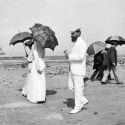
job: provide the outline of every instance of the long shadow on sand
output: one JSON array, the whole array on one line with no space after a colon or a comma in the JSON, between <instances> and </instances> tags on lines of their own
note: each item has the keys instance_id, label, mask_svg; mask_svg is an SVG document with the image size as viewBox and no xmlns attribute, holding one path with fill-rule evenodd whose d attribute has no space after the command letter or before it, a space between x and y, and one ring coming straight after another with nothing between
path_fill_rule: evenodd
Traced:
<instances>
[{"instance_id":1,"label":"long shadow on sand","mask_svg":"<svg viewBox=\"0 0 125 125\"><path fill-rule=\"evenodd\" d=\"M75 102L76 101L72 98L67 98L69 99L65 99L68 101L62 102L68 106L66 107L74 108ZM84 107L80 110L82 110L86 109L87 111L87 107Z\"/></svg>"},{"instance_id":2,"label":"long shadow on sand","mask_svg":"<svg viewBox=\"0 0 125 125\"><path fill-rule=\"evenodd\" d=\"M48 96L49 95L53 95L57 93L55 90L46 90L46 95ZM18 91L22 91L22 88L19 88Z\"/></svg>"},{"instance_id":3,"label":"long shadow on sand","mask_svg":"<svg viewBox=\"0 0 125 125\"><path fill-rule=\"evenodd\" d=\"M74 108L74 99L73 98L72 98L65 99L68 101L62 102L68 106L66 107Z\"/></svg>"},{"instance_id":4,"label":"long shadow on sand","mask_svg":"<svg viewBox=\"0 0 125 125\"><path fill-rule=\"evenodd\" d=\"M55 90L46 90L46 95L48 96L49 95L53 95L57 93Z\"/></svg>"},{"instance_id":5,"label":"long shadow on sand","mask_svg":"<svg viewBox=\"0 0 125 125\"><path fill-rule=\"evenodd\" d=\"M18 91L22 91L22 88L19 88Z\"/></svg>"}]
</instances>

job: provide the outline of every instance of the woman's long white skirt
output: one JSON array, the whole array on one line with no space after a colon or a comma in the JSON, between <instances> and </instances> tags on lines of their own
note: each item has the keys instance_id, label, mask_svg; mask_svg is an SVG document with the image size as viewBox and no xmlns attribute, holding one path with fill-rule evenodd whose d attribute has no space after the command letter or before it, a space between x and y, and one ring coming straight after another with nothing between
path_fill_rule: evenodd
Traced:
<instances>
[{"instance_id":1,"label":"woman's long white skirt","mask_svg":"<svg viewBox=\"0 0 125 125\"><path fill-rule=\"evenodd\" d=\"M45 72L44 70L42 74L40 74L38 73L35 65L35 63L33 60L32 64L31 73L29 74L27 82L30 82L26 85L28 85L27 88L27 98L30 102L37 103L39 101L45 101L46 95L46 81L45 76Z\"/></svg>"}]
</instances>

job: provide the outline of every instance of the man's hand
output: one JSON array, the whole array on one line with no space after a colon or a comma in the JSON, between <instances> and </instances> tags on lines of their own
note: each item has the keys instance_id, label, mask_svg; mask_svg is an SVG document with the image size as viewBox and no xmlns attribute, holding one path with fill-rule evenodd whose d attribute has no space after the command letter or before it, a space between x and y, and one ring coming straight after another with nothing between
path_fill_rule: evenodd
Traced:
<instances>
[{"instance_id":1,"label":"man's hand","mask_svg":"<svg viewBox=\"0 0 125 125\"><path fill-rule=\"evenodd\" d=\"M113 62L113 66L116 66L115 62L114 64Z\"/></svg>"},{"instance_id":2,"label":"man's hand","mask_svg":"<svg viewBox=\"0 0 125 125\"><path fill-rule=\"evenodd\" d=\"M41 73L44 71L40 70L40 66L38 64L36 67L38 73L41 74L43 74Z\"/></svg>"},{"instance_id":3,"label":"man's hand","mask_svg":"<svg viewBox=\"0 0 125 125\"><path fill-rule=\"evenodd\" d=\"M69 57L69 53L68 55L67 50L64 51L64 53L67 60Z\"/></svg>"}]
</instances>

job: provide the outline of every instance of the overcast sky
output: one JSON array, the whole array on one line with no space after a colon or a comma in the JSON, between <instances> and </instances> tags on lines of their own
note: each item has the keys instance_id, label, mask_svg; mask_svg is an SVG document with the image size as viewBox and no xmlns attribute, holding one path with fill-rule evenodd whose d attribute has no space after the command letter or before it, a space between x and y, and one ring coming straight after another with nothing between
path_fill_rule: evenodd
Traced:
<instances>
[{"instance_id":1,"label":"overcast sky","mask_svg":"<svg viewBox=\"0 0 125 125\"><path fill-rule=\"evenodd\" d=\"M24 50L22 44L18 44L14 46L9 46L10 39L17 33L23 31L28 31L30 32L29 28L33 26L36 23L41 23L41 24L50 26L55 32L58 40L60 44L56 47L54 52L48 49L47 50L47 55L62 55L64 50L66 49L70 50L72 43L71 45L70 38L70 32L71 30L75 30L77 28L81 28L82 32L82 38L87 42L88 46L92 43L96 41L102 41L104 42L107 37L113 35L120 35L124 37L125 37L125 0L0 0L0 41L1 39L0 45L3 49L4 52L10 55L24 55ZM118 47L118 53L125 53L125 45Z\"/></svg>"}]
</instances>

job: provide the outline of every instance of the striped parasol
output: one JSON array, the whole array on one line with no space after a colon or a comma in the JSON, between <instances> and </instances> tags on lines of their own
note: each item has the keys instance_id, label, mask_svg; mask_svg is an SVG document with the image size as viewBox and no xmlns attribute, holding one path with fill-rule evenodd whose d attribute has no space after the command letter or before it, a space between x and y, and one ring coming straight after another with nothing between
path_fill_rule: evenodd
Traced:
<instances>
[{"instance_id":1,"label":"striped parasol","mask_svg":"<svg viewBox=\"0 0 125 125\"><path fill-rule=\"evenodd\" d=\"M98 41L93 43L88 47L87 51L88 55L96 55L96 54L104 49L105 49L106 45L104 42Z\"/></svg>"}]
</instances>

